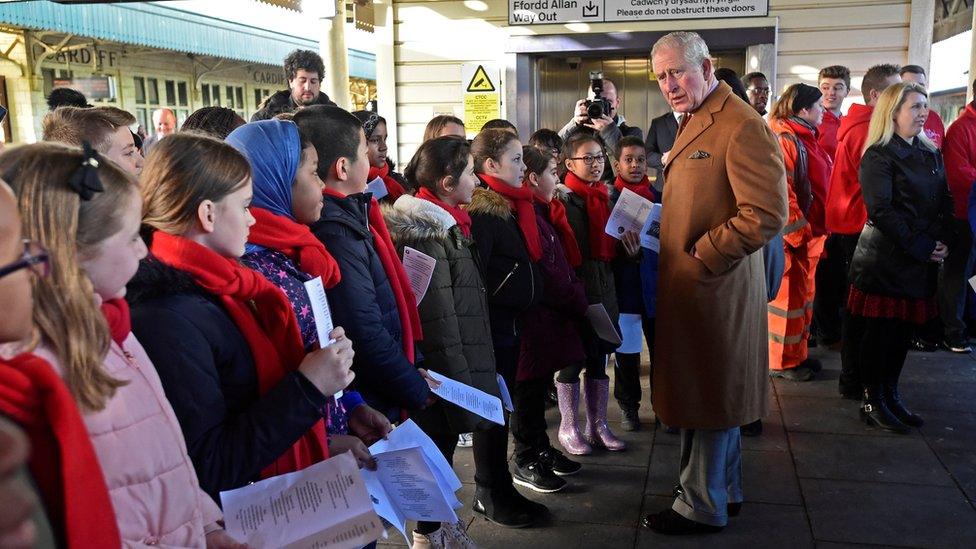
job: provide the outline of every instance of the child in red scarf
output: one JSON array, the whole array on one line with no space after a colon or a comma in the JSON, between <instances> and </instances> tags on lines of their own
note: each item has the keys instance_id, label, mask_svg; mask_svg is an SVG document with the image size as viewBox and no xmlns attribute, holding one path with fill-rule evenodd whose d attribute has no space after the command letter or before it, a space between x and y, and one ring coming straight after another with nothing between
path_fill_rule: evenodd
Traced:
<instances>
[{"instance_id":1,"label":"child in red scarf","mask_svg":"<svg viewBox=\"0 0 976 549\"><path fill-rule=\"evenodd\" d=\"M135 180L90 149L83 152L48 143L23 146L0 159L0 170L19 195L26 236L46 239L51 266L49 276L35 280L34 320L41 337L32 362L17 356L23 372L46 373L53 384L60 374L78 405L102 475L72 479L69 493L97 490L93 483L103 475L110 492L119 534L126 544L148 543L152 539L163 545L194 546L220 540L233 543L217 522L223 517L213 499L201 490L178 424L155 371L138 340L132 334L125 287L147 250L139 235L142 203ZM83 454L66 456L72 465L84 459ZM97 492L92 498L97 509Z\"/></svg>"},{"instance_id":2,"label":"child in red scarf","mask_svg":"<svg viewBox=\"0 0 976 549\"><path fill-rule=\"evenodd\" d=\"M433 394L416 362L415 349L422 332L415 299L376 202L365 190L368 170L367 143L362 125L356 117L337 107L315 106L300 110L293 118L303 136L307 137L318 153L318 173L324 183L324 204L320 220L311 226L312 233L327 246L340 268L341 280L327 292L334 320L346 327L356 353L353 365L357 378L355 386L369 405L383 413L392 421L401 421L404 410L421 410L433 402Z\"/></svg>"},{"instance_id":3,"label":"child in red scarf","mask_svg":"<svg viewBox=\"0 0 976 549\"><path fill-rule=\"evenodd\" d=\"M482 130L471 145L475 171L488 188L476 190L468 209L472 219L472 234L476 243L486 281L490 322L497 372L503 376L508 387L514 387L518 363L521 316L542 297L542 277L537 265L543 251L535 219L532 190L523 185L522 145L514 134L505 130ZM513 489L507 463L508 426L494 426L473 434L473 447L477 469L474 511L497 523L512 527L529 525L542 516L545 508L526 499Z\"/></svg>"},{"instance_id":4,"label":"child in red scarf","mask_svg":"<svg viewBox=\"0 0 976 549\"><path fill-rule=\"evenodd\" d=\"M611 264L617 253L617 240L606 234L605 229L611 210L607 186L601 180L605 167L605 157L601 142L593 134L578 132L565 141L561 156L566 169L563 189L567 191L561 198L581 251L582 262L576 271L584 283L589 304L603 304L613 324L617 324L618 310L614 280ZM607 406L609 395L609 379L605 372L608 354L616 347L599 339L589 326L583 325L584 348L586 348L584 398L587 420L584 436L589 446L597 445L613 451L625 450L627 444L615 436L607 426ZM560 409L575 410L579 393L579 376L585 364L578 364L562 369L557 376L557 394L560 399ZM588 448L574 441L566 449L572 453L585 453Z\"/></svg>"},{"instance_id":5,"label":"child in red scarf","mask_svg":"<svg viewBox=\"0 0 976 549\"><path fill-rule=\"evenodd\" d=\"M157 146L143 173L144 223L154 228L150 258L144 262L130 290L134 328L156 364L186 436L203 486L212 494L242 486L252 480L298 470L329 457L325 429L327 398L350 383L351 344L339 327L330 336L337 342L327 348L305 353L294 312L283 292L260 275L238 263L254 220L248 210L252 195L249 163L239 152L219 140L188 133L172 135Z\"/></svg>"},{"instance_id":6,"label":"child in red scarf","mask_svg":"<svg viewBox=\"0 0 976 549\"><path fill-rule=\"evenodd\" d=\"M612 263L617 300L620 313L619 325L623 341L615 354L615 376L614 395L622 411L622 428L627 431L637 431L640 427L638 412L642 398L640 375L641 352L645 341L653 357L654 331L654 315L646 306L646 301L654 296L645 296L645 284L642 278L642 265L651 260L656 261L657 253L640 247L637 233L625 233L618 246L616 257ZM660 202L660 198L651 185L647 175L646 149L642 139L628 135L619 141L613 158L616 176L614 187L610 192L611 203L615 204L625 189L653 202Z\"/></svg>"},{"instance_id":7,"label":"child in red scarf","mask_svg":"<svg viewBox=\"0 0 976 549\"><path fill-rule=\"evenodd\" d=\"M367 182L371 182L377 178L381 178L388 193L379 199L381 203L392 204L401 196L408 193L405 180L402 175L393 171L393 162L388 156L387 140L388 132L386 119L373 112L367 111L354 111L353 115L362 122L364 132L367 142L367 155L370 167ZM416 190L412 189L409 194Z\"/></svg>"}]
</instances>

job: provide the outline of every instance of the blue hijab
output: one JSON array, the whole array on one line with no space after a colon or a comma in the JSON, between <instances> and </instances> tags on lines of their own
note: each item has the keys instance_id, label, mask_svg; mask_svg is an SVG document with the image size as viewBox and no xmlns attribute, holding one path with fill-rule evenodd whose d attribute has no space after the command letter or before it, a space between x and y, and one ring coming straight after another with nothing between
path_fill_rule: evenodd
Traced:
<instances>
[{"instance_id":1,"label":"blue hijab","mask_svg":"<svg viewBox=\"0 0 976 549\"><path fill-rule=\"evenodd\" d=\"M292 187L300 164L301 144L298 128L293 122L272 119L248 123L235 129L225 140L247 158L252 170L253 194L252 206L262 208L295 221L292 211ZM263 248L249 243L246 247L246 253L257 251Z\"/></svg>"}]
</instances>

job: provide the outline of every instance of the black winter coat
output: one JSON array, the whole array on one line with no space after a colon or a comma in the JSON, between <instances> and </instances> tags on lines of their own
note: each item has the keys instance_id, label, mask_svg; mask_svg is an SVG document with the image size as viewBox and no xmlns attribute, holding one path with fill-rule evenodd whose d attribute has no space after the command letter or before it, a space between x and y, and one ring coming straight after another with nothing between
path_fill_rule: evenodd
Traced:
<instances>
[{"instance_id":1,"label":"black winter coat","mask_svg":"<svg viewBox=\"0 0 976 549\"><path fill-rule=\"evenodd\" d=\"M467 209L472 218L472 235L476 242L488 294L489 313L493 338L496 346L512 347L516 345L519 331L518 320L521 314L541 299L543 291L543 280L536 264L531 261L516 219L510 210L508 201L501 195L489 189L477 188Z\"/></svg>"},{"instance_id":2,"label":"black winter coat","mask_svg":"<svg viewBox=\"0 0 976 549\"><path fill-rule=\"evenodd\" d=\"M295 104L291 96L291 90L287 89L275 93L267 98L259 110L253 114L250 120L251 122L270 119L281 113L290 113L298 110L299 106ZM315 104L320 105L337 106L324 92L320 92Z\"/></svg>"},{"instance_id":3,"label":"black winter coat","mask_svg":"<svg viewBox=\"0 0 976 549\"><path fill-rule=\"evenodd\" d=\"M335 326L342 326L353 344L355 355L352 369L356 375L351 389L358 390L369 405L385 414L392 420L399 420L399 408L420 409L430 394L429 386L403 352L400 318L392 288L375 249L368 222L371 194L360 193L341 198L326 194L321 219L310 227L312 231L325 245L339 265L342 280L334 287L326 291Z\"/></svg>"},{"instance_id":4,"label":"black winter coat","mask_svg":"<svg viewBox=\"0 0 976 549\"><path fill-rule=\"evenodd\" d=\"M500 395L496 372L488 314L485 286L477 263L473 240L464 236L453 217L444 209L430 202L403 194L392 208L386 207L384 212L391 235L402 258L405 245L436 259L434 271L427 291L418 305L424 336L419 345L423 353L426 368L496 396ZM439 400L432 407L411 414L426 432L430 427L452 434L471 432L480 425L488 426L488 422L453 404Z\"/></svg>"},{"instance_id":5,"label":"black winter coat","mask_svg":"<svg viewBox=\"0 0 976 549\"><path fill-rule=\"evenodd\" d=\"M642 252L633 257L628 256L622 243L617 243L617 255L611 263L614 280L615 293L620 313L646 315L641 276L641 266ZM610 188L610 207L613 208L619 198L620 192L614 188Z\"/></svg>"},{"instance_id":6,"label":"black winter coat","mask_svg":"<svg viewBox=\"0 0 976 549\"><path fill-rule=\"evenodd\" d=\"M934 295L939 265L928 260L938 240L951 246L953 235L953 202L949 192L941 152L925 149L917 138L910 144L896 134L887 145L876 144L868 148L861 161L859 178L869 220L860 236L851 265L850 276L854 286L866 293L896 297L927 298Z\"/></svg>"},{"instance_id":7,"label":"black winter coat","mask_svg":"<svg viewBox=\"0 0 976 549\"><path fill-rule=\"evenodd\" d=\"M142 262L135 278L129 283L127 296L132 312L132 328L157 370L167 397L181 426L201 487L219 503L219 491L237 488L259 479L260 472L287 450L319 420L327 399L299 372L288 373L269 393L259 397L257 373L251 352L246 340L217 298L198 287L188 274L165 265L150 256Z\"/></svg>"}]
</instances>

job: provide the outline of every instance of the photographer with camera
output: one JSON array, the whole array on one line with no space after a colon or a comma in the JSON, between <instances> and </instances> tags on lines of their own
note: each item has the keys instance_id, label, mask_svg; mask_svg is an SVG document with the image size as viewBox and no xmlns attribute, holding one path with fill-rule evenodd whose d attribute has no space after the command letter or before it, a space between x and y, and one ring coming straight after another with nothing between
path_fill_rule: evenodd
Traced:
<instances>
[{"instance_id":1,"label":"photographer with camera","mask_svg":"<svg viewBox=\"0 0 976 549\"><path fill-rule=\"evenodd\" d=\"M589 131L597 134L601 139L606 150L615 150L618 142L623 136L633 136L643 140L643 133L640 128L628 126L622 115L618 114L619 100L616 87L612 81L604 78L601 71L590 71L590 88L587 99L582 99L576 102L575 117L558 132L560 137L564 140L578 131ZM602 179L612 180L614 175L608 161Z\"/></svg>"}]
</instances>

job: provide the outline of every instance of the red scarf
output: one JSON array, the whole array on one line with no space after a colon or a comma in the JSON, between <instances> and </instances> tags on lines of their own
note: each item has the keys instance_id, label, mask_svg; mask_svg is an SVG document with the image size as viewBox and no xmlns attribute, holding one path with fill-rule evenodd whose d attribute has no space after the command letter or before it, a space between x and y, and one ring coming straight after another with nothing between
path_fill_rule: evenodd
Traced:
<instances>
[{"instance_id":1,"label":"red scarf","mask_svg":"<svg viewBox=\"0 0 976 549\"><path fill-rule=\"evenodd\" d=\"M298 265L300 270L314 277L321 276L325 287L332 288L340 281L341 277L338 265L321 241L315 237L307 226L259 207L251 207L250 212L257 222L251 227L248 242L282 252Z\"/></svg>"},{"instance_id":2,"label":"red scarf","mask_svg":"<svg viewBox=\"0 0 976 549\"><path fill-rule=\"evenodd\" d=\"M416 300L408 278L393 243L376 199L371 199L368 214L369 229L373 237L374 247L391 286L397 306L402 336L402 347L405 355L411 363L415 363L415 342L422 340L422 330ZM346 198L343 194L325 187L323 194L339 198Z\"/></svg>"},{"instance_id":3,"label":"red scarf","mask_svg":"<svg viewBox=\"0 0 976 549\"><path fill-rule=\"evenodd\" d=\"M386 197L392 203L406 192L400 183L390 175L390 164L385 161L383 166L378 168L371 166L368 173L368 181L372 181L377 177L381 177L385 184L388 193Z\"/></svg>"},{"instance_id":4,"label":"red scarf","mask_svg":"<svg viewBox=\"0 0 976 549\"><path fill-rule=\"evenodd\" d=\"M121 347L131 332L131 319L129 306L126 300L122 298L108 300L103 302L100 308L108 324L110 331L112 340Z\"/></svg>"},{"instance_id":5,"label":"red scarf","mask_svg":"<svg viewBox=\"0 0 976 549\"><path fill-rule=\"evenodd\" d=\"M484 174L477 175L494 191L506 198L512 210L513 210L531 260L536 263L542 256L542 248L535 217L535 213L533 205L534 193L524 182L522 187L516 188L495 177Z\"/></svg>"},{"instance_id":6,"label":"red scarf","mask_svg":"<svg viewBox=\"0 0 976 549\"><path fill-rule=\"evenodd\" d=\"M546 204L548 208L550 221L559 235L564 253L571 267L576 268L582 264L582 259L578 244L567 217L565 206L559 199L552 199L547 203L536 195L535 200L542 204Z\"/></svg>"},{"instance_id":7,"label":"red scarf","mask_svg":"<svg viewBox=\"0 0 976 549\"><path fill-rule=\"evenodd\" d=\"M463 234L469 238L471 235L471 230L472 220L469 214L464 210L459 207L451 206L438 198L435 194L422 186L417 193L416 197L430 202L440 207L448 212L454 218Z\"/></svg>"},{"instance_id":8,"label":"red scarf","mask_svg":"<svg viewBox=\"0 0 976 549\"><path fill-rule=\"evenodd\" d=\"M282 291L255 271L245 268L236 261L219 255L208 248L185 238L156 231L152 243L152 253L161 262L189 274L200 287L217 297L247 342L252 354L258 378L260 395L267 394L289 371L296 370L304 356L304 349L297 320L290 303ZM320 420L287 451L261 473L263 478L299 470L329 457L326 443L325 420Z\"/></svg>"},{"instance_id":9,"label":"red scarf","mask_svg":"<svg viewBox=\"0 0 976 549\"><path fill-rule=\"evenodd\" d=\"M626 181L618 175L615 180L614 185L615 189L620 193L625 188L653 202L657 201L655 193L650 184L648 177L644 176L642 180L636 184L630 183Z\"/></svg>"},{"instance_id":10,"label":"red scarf","mask_svg":"<svg viewBox=\"0 0 976 549\"><path fill-rule=\"evenodd\" d=\"M598 181L592 184L584 181L571 172L567 172L564 183L571 191L584 199L589 223L588 231L589 235L590 255L592 259L603 261L611 261L615 256L616 240L604 232L610 213L608 189L602 181Z\"/></svg>"},{"instance_id":11,"label":"red scarf","mask_svg":"<svg viewBox=\"0 0 976 549\"><path fill-rule=\"evenodd\" d=\"M31 445L29 467L44 502L45 509L54 529L62 533L65 546L73 549L90 548L121 547L121 540L117 523L100 464L91 443L90 437L73 398L63 381L50 364L33 354L22 354L9 360L0 360L0 412L19 424L28 435Z\"/></svg>"}]
</instances>

